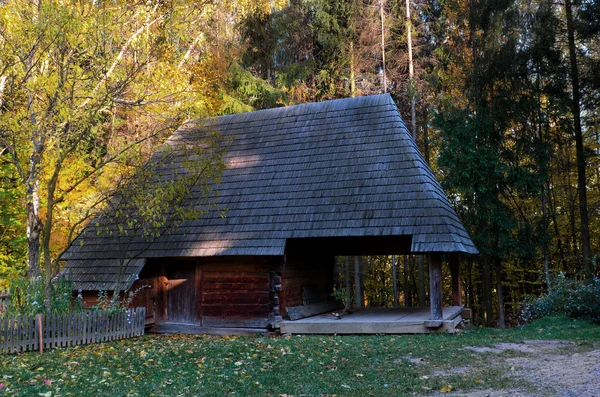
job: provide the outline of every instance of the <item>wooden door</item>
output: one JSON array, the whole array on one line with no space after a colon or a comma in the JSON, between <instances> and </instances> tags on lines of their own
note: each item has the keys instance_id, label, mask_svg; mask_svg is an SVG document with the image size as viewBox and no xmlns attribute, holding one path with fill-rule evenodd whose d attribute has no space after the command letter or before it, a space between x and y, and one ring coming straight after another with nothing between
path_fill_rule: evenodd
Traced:
<instances>
[{"instance_id":1,"label":"wooden door","mask_svg":"<svg viewBox=\"0 0 600 397\"><path fill-rule=\"evenodd\" d=\"M171 322L188 323L194 323L195 317L195 286L196 262L175 262L170 264L166 270L167 286L167 321Z\"/></svg>"}]
</instances>

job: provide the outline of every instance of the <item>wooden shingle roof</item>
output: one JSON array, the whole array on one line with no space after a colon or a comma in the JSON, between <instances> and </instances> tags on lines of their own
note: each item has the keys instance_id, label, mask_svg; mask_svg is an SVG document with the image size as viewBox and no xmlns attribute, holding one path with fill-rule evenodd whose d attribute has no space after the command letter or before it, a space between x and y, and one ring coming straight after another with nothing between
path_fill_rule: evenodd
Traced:
<instances>
[{"instance_id":1,"label":"wooden shingle roof","mask_svg":"<svg viewBox=\"0 0 600 397\"><path fill-rule=\"evenodd\" d=\"M182 257L236 255L283 255L287 238L411 235L413 253L444 252L478 253L444 192L410 136L391 97L385 94L305 104L225 116L188 124L174 133L174 139L199 140L210 128L232 138L226 156L229 167L224 171L221 184L217 186L219 207L226 212L213 211L199 219L182 224L177 230L159 237L143 252L143 257ZM91 225L74 243L67 254L73 265L83 260L117 258L123 254L114 250L110 237L96 234ZM132 250L130 256L139 254Z\"/></svg>"}]
</instances>

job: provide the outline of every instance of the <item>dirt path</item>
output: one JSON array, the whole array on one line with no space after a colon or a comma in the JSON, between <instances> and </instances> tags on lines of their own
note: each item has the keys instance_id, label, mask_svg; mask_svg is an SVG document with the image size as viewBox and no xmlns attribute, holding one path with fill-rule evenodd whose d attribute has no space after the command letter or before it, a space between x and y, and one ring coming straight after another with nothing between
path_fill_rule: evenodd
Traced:
<instances>
[{"instance_id":1,"label":"dirt path","mask_svg":"<svg viewBox=\"0 0 600 397\"><path fill-rule=\"evenodd\" d=\"M596 346L592 351L584 351L571 343L560 341L540 341L532 340L521 343L502 343L491 347L468 347L464 349L481 353L501 353L508 350L513 350L524 354L517 357L506 358L500 357L494 360L494 365L507 369L505 375L518 381L525 381L533 387L528 389L480 390L468 392L454 392L436 395L455 396L480 397L520 396L527 397L547 396L568 397L600 397L600 349Z\"/></svg>"}]
</instances>

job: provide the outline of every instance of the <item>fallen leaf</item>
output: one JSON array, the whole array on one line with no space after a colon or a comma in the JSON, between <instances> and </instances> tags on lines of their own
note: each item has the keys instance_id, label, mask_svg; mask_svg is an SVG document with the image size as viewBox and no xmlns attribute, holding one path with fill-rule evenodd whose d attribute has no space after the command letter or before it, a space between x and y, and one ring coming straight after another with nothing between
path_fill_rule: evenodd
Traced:
<instances>
[{"instance_id":1,"label":"fallen leaf","mask_svg":"<svg viewBox=\"0 0 600 397\"><path fill-rule=\"evenodd\" d=\"M140 352L140 357L143 358L145 358L147 356L147 352L143 350Z\"/></svg>"},{"instance_id":2,"label":"fallen leaf","mask_svg":"<svg viewBox=\"0 0 600 397\"><path fill-rule=\"evenodd\" d=\"M443 386L440 390L441 393L447 393L451 391L452 390L452 386L450 385L445 385L447 386Z\"/></svg>"},{"instance_id":3,"label":"fallen leaf","mask_svg":"<svg viewBox=\"0 0 600 397\"><path fill-rule=\"evenodd\" d=\"M45 380L44 381L44 385L49 386L51 385L52 381L52 380L47 379Z\"/></svg>"}]
</instances>

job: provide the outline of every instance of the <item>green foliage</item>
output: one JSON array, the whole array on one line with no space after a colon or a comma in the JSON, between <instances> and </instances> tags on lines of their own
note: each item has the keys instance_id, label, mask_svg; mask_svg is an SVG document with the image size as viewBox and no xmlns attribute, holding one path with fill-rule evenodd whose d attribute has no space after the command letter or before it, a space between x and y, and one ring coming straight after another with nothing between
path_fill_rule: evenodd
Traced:
<instances>
[{"instance_id":1,"label":"green foliage","mask_svg":"<svg viewBox=\"0 0 600 397\"><path fill-rule=\"evenodd\" d=\"M141 256L157 237L173 232L185 221L199 218L216 205L217 195L212 188L220 183L222 170L225 166L223 158L228 142L217 133L211 133L200 139L182 137L180 142L175 138L169 141L158 150L150 161L135 170L135 174L128 178L124 178L116 190L116 197L108 203L105 211L97 216L92 222L97 234L104 234L115 238L114 245L124 255L120 258L122 270L131 258ZM194 139L192 145L185 139ZM85 245L85 235L80 242ZM119 280L119 286L126 280ZM177 168L173 169L173 164L177 164Z\"/></svg>"},{"instance_id":2,"label":"green foliage","mask_svg":"<svg viewBox=\"0 0 600 397\"><path fill-rule=\"evenodd\" d=\"M165 396L178 395L219 396L223 395L254 396L306 395L315 396L382 396L433 395L449 384L459 393L474 389L489 389L519 386L511 377L511 365L498 365L504 357L531 357L531 353L515 351L497 354L476 354L462 349L467 346L490 346L504 342L518 343L527 340L569 340L579 344L581 349L600 341L600 327L582 321L560 318L535 322L521 329L506 330L476 329L458 334L405 335L256 337L166 336L149 335L140 338L54 350L40 355L36 352L0 357L0 383L5 385L4 393L17 396L34 396L50 392L54 395L101 396L129 395L134 396Z\"/></svg>"},{"instance_id":3,"label":"green foliage","mask_svg":"<svg viewBox=\"0 0 600 397\"><path fill-rule=\"evenodd\" d=\"M110 294L106 291L100 290L98 293L98 299L97 304L92 307L92 310L99 311L106 311L110 314L119 313L123 313L132 308L132 304L135 297L144 289L151 287L148 285L144 285L133 291L129 291L122 297L118 294Z\"/></svg>"},{"instance_id":4,"label":"green foliage","mask_svg":"<svg viewBox=\"0 0 600 397\"><path fill-rule=\"evenodd\" d=\"M348 296L345 287L339 288L335 288L334 286L333 293L330 295L333 297L337 300L341 301L344 305L345 310L348 311L352 310L354 305L354 300L353 298Z\"/></svg>"},{"instance_id":5,"label":"green foliage","mask_svg":"<svg viewBox=\"0 0 600 397\"><path fill-rule=\"evenodd\" d=\"M82 310L83 306L81 296L73 297L73 283L65 276L60 275L54 278L50 284L51 291L49 300L45 299L45 289L47 284L45 279L42 275L35 278L21 278L13 280L10 285L10 293L6 313L10 315L28 315L54 313L55 314L63 314Z\"/></svg>"},{"instance_id":6,"label":"green foliage","mask_svg":"<svg viewBox=\"0 0 600 397\"><path fill-rule=\"evenodd\" d=\"M26 248L25 213L22 200L23 194L16 181L16 176L14 171L5 164L0 164L0 274L0 290L8 288L11 280L24 274L26 259Z\"/></svg>"},{"instance_id":7,"label":"green foliage","mask_svg":"<svg viewBox=\"0 0 600 397\"><path fill-rule=\"evenodd\" d=\"M536 298L526 299L523 303L523 308L521 314L522 320L526 322L543 317L565 315L575 318L585 318L600 323L600 279L596 278L580 280L566 278L563 274L560 274L553 279L552 288L547 294Z\"/></svg>"},{"instance_id":8,"label":"green foliage","mask_svg":"<svg viewBox=\"0 0 600 397\"><path fill-rule=\"evenodd\" d=\"M229 114L237 113L280 106L285 102L285 97L283 91L273 87L267 83L264 79L253 75L250 71L243 69L239 64L235 63L230 68L229 82L230 92L233 96L229 96L229 100L225 104L224 113Z\"/></svg>"}]
</instances>

